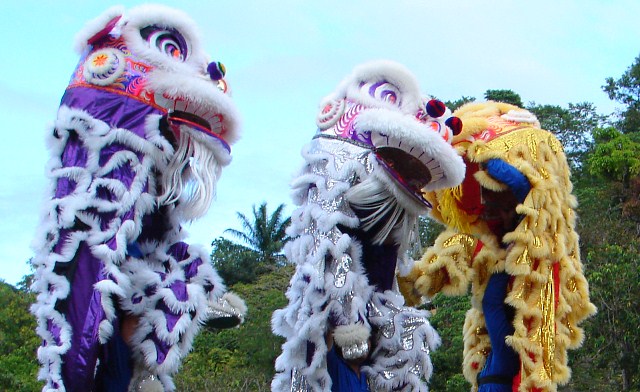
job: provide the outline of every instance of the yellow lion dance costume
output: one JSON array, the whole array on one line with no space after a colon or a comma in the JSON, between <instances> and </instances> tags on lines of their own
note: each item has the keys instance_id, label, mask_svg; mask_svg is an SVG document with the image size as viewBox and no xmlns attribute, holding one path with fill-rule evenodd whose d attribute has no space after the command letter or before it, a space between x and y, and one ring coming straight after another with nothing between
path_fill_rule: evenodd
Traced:
<instances>
[{"instance_id":1,"label":"yellow lion dance costume","mask_svg":"<svg viewBox=\"0 0 640 392\"><path fill-rule=\"evenodd\" d=\"M449 295L464 295L471 283L472 307L467 313L464 328L464 352L463 373L475 392L478 388L477 378L492 348L486 326L482 303L489 279L493 273L506 272L510 278L505 301L515 310L512 325L514 332L506 338L506 344L515 351L520 360L520 370L513 383L513 389L521 392L556 391L558 384L566 384L570 378L570 369L567 365L567 350L579 348L583 341L583 331L578 324L597 311L589 299L588 284L583 273L575 224L576 199L572 194L568 165L560 142L549 132L541 129L537 118L527 111L511 105L491 102L466 104L455 113L463 121L463 131L452 141L467 164L467 174L464 183L457 187L427 193L427 197L434 206L432 215L448 227L417 263L411 273L402 279L401 285L410 302L418 302L421 296L431 297L440 292ZM530 189L522 201L515 208L520 220L515 229L498 238L480 214L485 200L482 194L507 190L507 186L489 175L484 169L488 160L501 159L518 170L529 181Z\"/></svg>"}]
</instances>

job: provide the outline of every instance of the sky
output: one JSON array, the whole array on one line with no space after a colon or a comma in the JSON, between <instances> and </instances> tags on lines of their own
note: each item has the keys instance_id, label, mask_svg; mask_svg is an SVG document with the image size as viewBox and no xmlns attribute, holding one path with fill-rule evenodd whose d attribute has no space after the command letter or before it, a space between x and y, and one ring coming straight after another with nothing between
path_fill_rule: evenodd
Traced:
<instances>
[{"instance_id":1,"label":"sky","mask_svg":"<svg viewBox=\"0 0 640 392\"><path fill-rule=\"evenodd\" d=\"M448 101L470 96L482 100L487 89L509 89L519 94L524 102L565 106L571 103L592 102L600 114L610 114L618 108L601 89L607 77L619 78L640 53L640 2L634 0L542 0L535 1L479 0L365 0L281 1L239 0L225 1L183 0L179 1L156 1L185 11L196 22L208 55L225 64L234 100L242 117L242 139L232 147L233 162L224 170L218 185L217 196L206 217L186 227L190 242L208 246L228 228L241 229L237 211L251 217L252 207L266 201L269 211L284 203L287 215L294 209L289 194L289 183L302 164L300 149L316 133L315 118L319 103L357 65L370 60L387 59L401 63L415 74L423 93ZM129 9L142 1L21 0L0 2L0 45L0 117L4 122L0 160L0 279L15 285L30 270L27 261L33 254L31 246L48 186L44 168L48 158L44 137L57 112L59 101L79 58L72 48L76 32L112 5L120 4Z\"/></svg>"}]
</instances>

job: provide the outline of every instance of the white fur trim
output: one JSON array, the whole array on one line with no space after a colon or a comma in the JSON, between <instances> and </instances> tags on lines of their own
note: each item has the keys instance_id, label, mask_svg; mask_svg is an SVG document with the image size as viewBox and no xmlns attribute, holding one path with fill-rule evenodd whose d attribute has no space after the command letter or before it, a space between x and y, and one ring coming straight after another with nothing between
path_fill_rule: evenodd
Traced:
<instances>
[{"instance_id":1,"label":"white fur trim","mask_svg":"<svg viewBox=\"0 0 640 392\"><path fill-rule=\"evenodd\" d=\"M427 385L423 382L423 378L428 380L432 374L433 366L429 356L429 352L436 349L441 343L440 337L427 320L430 312L404 307L404 300L398 292L387 291L383 293L375 293L372 299L371 306L377 310L370 315L371 321L377 328L392 332L391 336L382 334L376 342L374 351L371 355L370 364L365 365L362 369L373 383L372 390L405 390L427 392Z\"/></svg>"},{"instance_id":2,"label":"white fur trim","mask_svg":"<svg viewBox=\"0 0 640 392\"><path fill-rule=\"evenodd\" d=\"M532 113L524 109L520 110L515 110L511 109L506 113L501 116L501 117L507 120L512 121L519 123L525 123L532 124L536 128L540 128L540 123L536 116Z\"/></svg>"},{"instance_id":3,"label":"white fur trim","mask_svg":"<svg viewBox=\"0 0 640 392\"><path fill-rule=\"evenodd\" d=\"M341 325L336 327L333 331L333 335L335 343L340 347L344 347L360 343L365 342L369 339L371 331L370 327L361 323L356 324L348 325Z\"/></svg>"},{"instance_id":4,"label":"white fur trim","mask_svg":"<svg viewBox=\"0 0 640 392\"><path fill-rule=\"evenodd\" d=\"M227 301L243 319L245 317L248 309L244 301L239 296L232 292L226 292L222 297L222 299Z\"/></svg>"}]
</instances>

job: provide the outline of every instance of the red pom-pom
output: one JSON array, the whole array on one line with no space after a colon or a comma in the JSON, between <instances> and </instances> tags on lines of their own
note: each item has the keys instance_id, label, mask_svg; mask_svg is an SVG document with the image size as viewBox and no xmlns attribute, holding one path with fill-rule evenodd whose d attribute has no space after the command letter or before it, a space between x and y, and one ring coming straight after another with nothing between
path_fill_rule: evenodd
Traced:
<instances>
[{"instance_id":1,"label":"red pom-pom","mask_svg":"<svg viewBox=\"0 0 640 392\"><path fill-rule=\"evenodd\" d=\"M444 114L446 110L446 106L445 105L442 101L434 99L431 100L426 103L426 111L431 117L436 118L440 117Z\"/></svg>"},{"instance_id":2,"label":"red pom-pom","mask_svg":"<svg viewBox=\"0 0 640 392\"><path fill-rule=\"evenodd\" d=\"M461 133L463 125L462 121L458 117L452 116L445 121L445 123L452 131L454 135L457 135Z\"/></svg>"}]
</instances>

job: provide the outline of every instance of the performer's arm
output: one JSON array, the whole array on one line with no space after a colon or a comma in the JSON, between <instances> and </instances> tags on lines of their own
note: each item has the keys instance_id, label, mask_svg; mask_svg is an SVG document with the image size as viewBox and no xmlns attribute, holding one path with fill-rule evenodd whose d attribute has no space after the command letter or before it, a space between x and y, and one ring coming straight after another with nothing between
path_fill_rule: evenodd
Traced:
<instances>
[{"instance_id":1,"label":"performer's arm","mask_svg":"<svg viewBox=\"0 0 640 392\"><path fill-rule=\"evenodd\" d=\"M452 231L445 231L436 240L435 244L429 248L423 257L417 261L413 269L408 276L399 278L400 288L409 302L417 302L420 296L432 297L439 292L449 295L460 295L465 293L472 278L473 270L472 265L475 257L482 247L482 242L470 235L457 233Z\"/></svg>"},{"instance_id":2,"label":"performer's arm","mask_svg":"<svg viewBox=\"0 0 640 392\"><path fill-rule=\"evenodd\" d=\"M325 289L329 295L329 302L327 310L330 314L330 321L333 341L340 349L345 360L354 360L367 356L370 350L369 343L371 328L366 316L366 306L373 290L369 285L361 265L358 260L345 253L338 259L332 259L326 264L325 283Z\"/></svg>"}]
</instances>

